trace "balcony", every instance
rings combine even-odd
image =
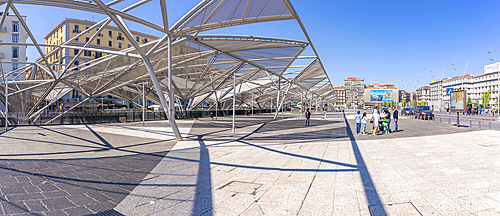
[[[81,31],[77,29],[75,29],[71,32],[76,33],[81,33]]]

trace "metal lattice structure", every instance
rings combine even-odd
[[[203,0],[173,25],[169,27],[165,0],[160,0],[163,25],[158,25],[130,14],[128,12],[151,1],[143,0],[121,10],[116,9],[112,6],[124,0],[115,0],[105,3],[100,0],[86,1],[58,0],[2,0],[0,3],[6,5],[4,14],[10,10],[20,17],[15,4],[30,4],[64,8],[104,14],[106,18],[59,45],[49,45],[55,47],[51,52],[43,53],[41,48],[48,45],[38,43],[24,21],[19,20],[33,42],[18,45],[35,46],[42,57],[36,61],[9,73],[2,72],[2,102],[9,95],[11,110],[26,113],[25,120],[35,121],[45,109],[71,91],[76,90],[86,97],[79,103],[84,103],[90,99],[104,95],[109,95],[129,101],[139,98],[143,95],[138,83],[151,83],[145,92],[147,99],[163,107],[178,139],[182,139],[174,119],[174,104],[168,101],[179,101],[182,105],[181,109],[192,110],[205,101],[211,104],[226,100],[231,100],[236,86],[238,105],[256,101],[257,103],[276,99],[278,111],[286,100],[307,95],[323,101],[334,100],[335,95],[332,90],[332,85],[303,25],[289,0]],[[278,22],[282,20],[296,20],[308,41],[250,36],[222,35],[202,35],[205,31],[232,26],[264,22]],[[89,46],[103,29],[112,22],[118,27],[123,34],[131,43],[132,47],[117,51],[95,48]],[[139,45],[134,39],[125,21],[137,23],[164,33],[162,38]],[[66,48],[78,49],[79,53],[67,64],[61,62],[53,69],[53,64],[48,63],[47,58]],[[78,66],[72,63],[85,51],[103,52],[107,55]],[[72,44],[73,40],[90,31],[96,32],[83,47]],[[6,79],[12,73],[25,77],[25,80]],[[310,56],[301,55],[307,48],[312,49],[314,55]],[[296,65],[298,59],[310,60],[307,65]],[[0,25],[5,25],[3,16]],[[232,81],[235,75],[236,85]],[[29,101],[25,98],[37,98]]]

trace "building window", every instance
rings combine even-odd
[[[86,25],[86,29],[89,29],[88,25],[87,27]]]
[[[19,48],[20,47],[14,46],[12,48],[12,58],[19,58],[18,52]]]
[[[102,57],[102,53],[100,52],[95,52],[95,57],[96,59]]]
[[[122,43],[120,42],[118,42],[118,48],[122,48]]]
[[[131,48],[131,44],[128,44],[128,48]]]
[[[147,43],[148,42],[147,38],[144,38],[143,43]]]
[[[88,37],[86,37],[86,43],[88,43],[90,38]]]
[[[19,34],[13,34],[12,37],[12,42],[14,43],[18,43],[19,38]]]
[[[80,33],[79,29],[79,25],[74,25],[74,28],[73,33]]]
[[[84,55],[87,56],[91,56],[91,51],[86,51],[88,50],[84,51]]]
[[[79,38],[77,38],[79,37],[75,38],[75,42],[79,42]]]
[[[19,22],[18,21],[14,21],[12,22],[13,28],[13,32],[19,32],[19,27],[18,29],[19,25]]]
[[[137,35],[136,40],[136,42],[140,42],[140,39]]]
[[[108,46],[111,47],[112,47],[112,41],[108,41]]]
[[[108,31],[108,36],[111,37],[112,37],[112,31]]]
[[[74,55],[76,55],[80,52],[79,51],[78,49],[74,49]]]
[[[12,66],[12,70],[17,70],[18,68],[18,64],[17,63],[13,63]]]
[[[96,39],[96,43],[97,45],[101,45],[101,40],[100,39]]]

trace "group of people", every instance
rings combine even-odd
[[[393,131],[398,131],[398,121],[399,115],[398,110],[393,106],[391,111],[390,108],[385,108],[380,111],[376,105],[373,111],[372,116],[370,122],[373,126],[373,135],[377,135],[380,131],[384,134],[393,133],[390,126],[391,120],[391,116],[394,121],[395,125],[395,130]],[[365,111],[362,116],[358,110],[355,117],[356,125],[356,133],[359,134],[367,135],[366,128],[368,119],[367,114]]]

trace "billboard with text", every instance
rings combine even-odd
[[[393,91],[391,90],[370,90],[370,100],[373,101],[393,101]]]

